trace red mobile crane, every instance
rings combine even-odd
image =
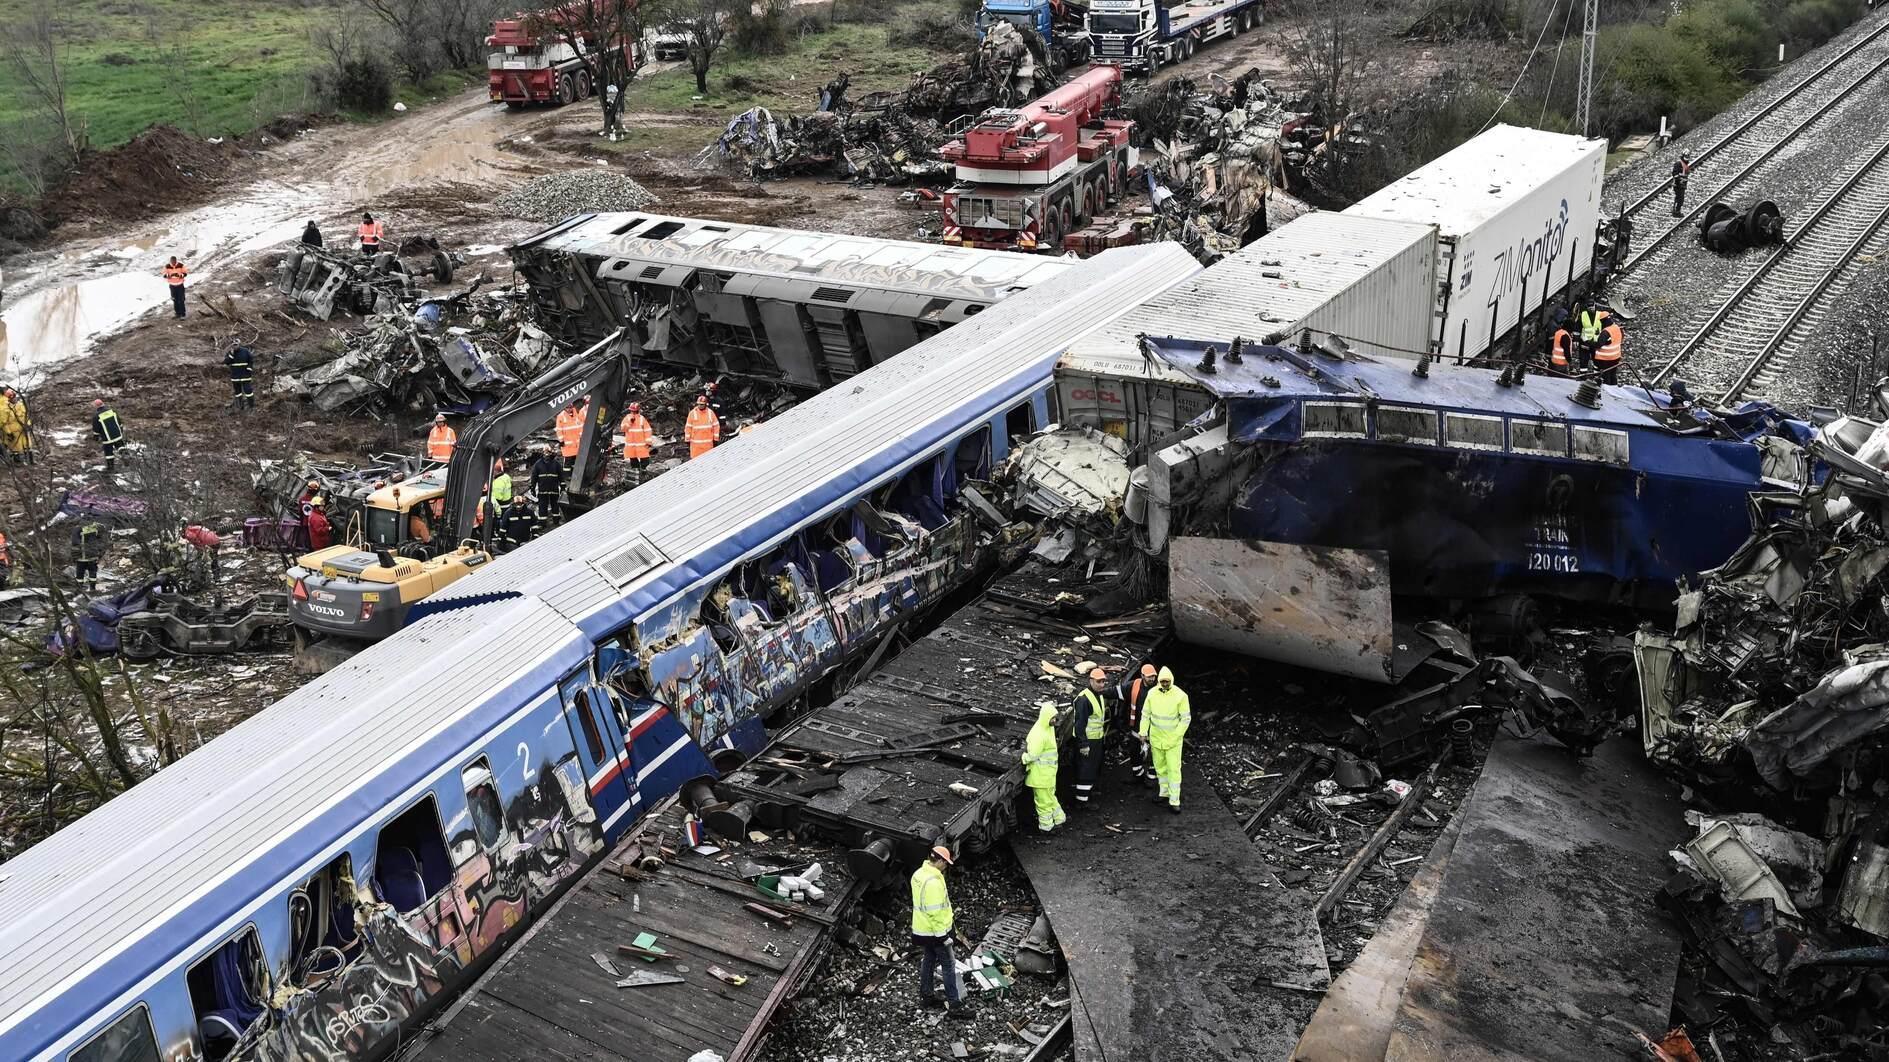
[[[580,0],[562,7],[495,20],[487,40],[489,98],[494,102],[503,101],[514,110],[535,102],[561,105],[592,96],[604,86],[594,85],[583,60],[604,47],[589,18],[593,4]],[[615,54],[616,63],[605,62],[603,67],[621,70],[625,84],[635,71],[636,53],[621,36],[607,44],[607,51]],[[609,22],[608,15],[599,15],[599,21]]]
[[[940,156],[954,164],[957,183],[945,193],[943,212],[944,242],[989,249],[1061,252],[1064,235],[1089,222],[1122,192],[1128,170],[1135,164],[1135,151],[1128,143],[1133,121],[1103,118],[1103,113],[1118,104],[1122,73],[1117,67],[1097,67],[1020,109],[995,109],[985,112],[963,135],[940,148]]]

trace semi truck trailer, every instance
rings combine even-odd
[[[1171,5],[1164,0],[1091,0],[1087,24],[1096,62],[1118,66],[1127,71],[1147,73],[1190,57],[1202,45],[1223,37],[1230,37],[1264,23],[1266,0],[1221,0]]]

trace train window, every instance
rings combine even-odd
[[[462,771],[462,780],[467,797],[468,810],[474,832],[481,847],[489,850],[497,844],[500,838],[503,821],[503,812],[493,775],[486,757],[476,759]]]
[[[68,1055],[68,1062],[158,1062],[160,1058],[148,1009],[143,1004],[139,1004],[114,1022],[102,1032]]]
[[[665,239],[681,230],[685,225],[680,221],[667,221],[658,224],[639,234],[638,238],[656,240]]]
[[[1512,418],[1510,422],[1510,448],[1515,453],[1562,457],[1566,457],[1568,450],[1568,427],[1565,422],[1519,418]]]
[[[251,925],[191,967],[187,975],[187,983],[205,1060],[218,1062],[229,1055],[246,1030],[265,1011],[262,1002],[266,992],[263,954],[256,929]]]
[[[430,793],[382,828],[376,842],[374,874],[376,889],[381,898],[404,914],[415,912],[450,883],[451,869],[434,797]]]
[[[289,977],[296,986],[307,987],[339,969],[360,950],[361,939],[356,927],[353,899],[353,879],[350,857],[344,852],[289,895],[291,947]]]
[[[1437,445],[1438,415],[1436,411],[1416,408],[1380,405],[1375,412],[1377,439],[1382,442],[1390,442],[1433,446]]]
[[[1627,432],[1621,430],[1575,426],[1572,431],[1573,457],[1619,464],[1629,463],[1630,458],[1630,440]]]
[[[602,762],[605,757],[605,746],[595,722],[590,706],[587,692],[579,692],[576,696],[576,713],[592,762]]]
[[[1033,433],[1036,429],[1033,403],[1026,401],[1009,410],[1006,416],[1006,434],[1013,445]]]
[[[987,424],[960,440],[957,446],[954,462],[958,480],[989,478],[990,470],[990,429]]]
[[[1359,402],[1320,402],[1308,401],[1302,404],[1302,436],[1309,438],[1325,438],[1338,437],[1365,438],[1365,407]]]
[[[1505,447],[1502,417],[1472,414],[1446,413],[1444,417],[1444,440],[1446,445],[1468,449],[1491,450],[1501,450]]]

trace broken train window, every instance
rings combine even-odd
[[[480,846],[490,851],[500,840],[503,823],[503,810],[488,759],[482,756],[472,761],[462,772],[462,780],[466,793],[468,812],[474,834]]]
[[[1309,438],[1334,437],[1365,438],[1365,407],[1359,402],[1320,402],[1306,401],[1301,406],[1302,436]]]
[[[1628,433],[1622,430],[1577,426],[1572,431],[1573,455],[1577,458],[1623,464],[1630,460],[1630,442]]]
[[[68,1062],[159,1062],[160,1058],[148,1008],[141,1002],[69,1055]]]
[[[309,987],[341,968],[361,949],[361,939],[356,927],[351,859],[344,851],[290,894],[288,900],[290,943],[289,980],[298,987]]]
[[[1568,450],[1568,426],[1566,422],[1517,418],[1512,418],[1510,422],[1510,449],[1516,453],[1566,457]]]
[[[1504,428],[1502,417],[1476,414],[1446,413],[1444,419],[1444,440],[1446,445],[1469,449],[1500,450],[1504,448]]]
[[[262,950],[256,928],[251,924],[189,968],[186,979],[205,1060],[216,1062],[228,1056],[249,1026],[263,1014],[267,983]]]
[[[1433,410],[1399,406],[1379,405],[1375,411],[1376,435],[1378,441],[1434,446],[1438,443],[1438,413]]]
[[[434,796],[430,793],[381,829],[376,842],[374,879],[378,896],[404,914],[415,912],[451,882],[451,869]]]

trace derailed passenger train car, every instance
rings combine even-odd
[[[1808,427],[1756,402],[1729,413],[1684,405],[1661,392],[1470,368],[1429,371],[1408,362],[1251,346],[1234,362],[1227,340],[1149,339],[1149,352],[1214,395],[1218,404],[1189,437],[1150,456],[1145,520],[1156,546],[1172,546],[1176,625],[1186,637],[1194,620],[1260,655],[1384,680],[1391,648],[1389,605],[1395,597],[1479,603],[1523,595],[1577,602],[1672,608],[1676,580],[1723,562],[1743,541],[1750,493],[1801,475]],[[1237,550],[1186,537],[1194,533],[1238,541]]]
[[[95,1061],[383,1059],[518,936],[652,804],[694,778],[714,778],[717,758],[758,748],[765,715],[968,577],[989,550],[961,503],[965,481],[987,474],[1017,437],[1045,423],[1052,362],[1066,342],[1199,268],[1182,250],[1167,246],[1109,252],[952,330],[498,560],[480,579],[430,601],[415,622],[5,865],[0,894],[11,915],[0,936],[0,1059]]]
[[[939,247],[905,241],[800,231],[636,213],[577,215],[518,243],[510,251],[544,323],[567,343],[586,348],[622,326],[632,330],[644,361],[714,374],[771,380],[802,390],[819,390],[863,371],[1012,295],[1063,273],[1071,262],[1016,253]]]

